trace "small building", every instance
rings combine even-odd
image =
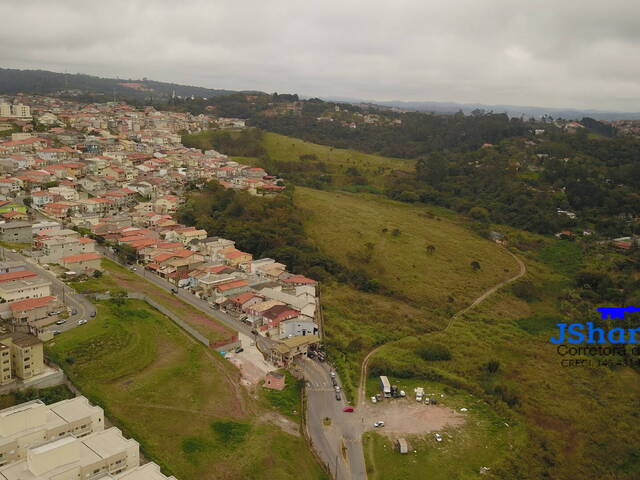
[[[312,335],[305,336],[301,336],[288,338],[275,345],[271,350],[271,359],[275,365],[282,367],[287,367],[297,360],[297,359],[306,357],[309,349],[312,345],[317,345],[320,340],[318,336]]]
[[[31,243],[33,238],[33,229],[31,223],[20,221],[13,221],[0,224],[0,241],[14,243]]]
[[[396,441],[399,453],[403,454],[407,454],[409,450],[409,446],[407,441],[403,438],[398,438]]]
[[[265,381],[263,386],[266,388],[282,391],[285,387],[285,375],[274,371],[268,372],[265,376]]]
[[[78,272],[82,272],[101,269],[101,258],[100,254],[93,252],[86,253],[68,256],[61,259],[61,265],[70,270]]]

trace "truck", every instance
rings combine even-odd
[[[422,387],[416,387],[414,390],[414,391],[416,395],[416,401],[418,402],[422,402],[424,395],[424,388]]]
[[[389,381],[387,377],[385,376],[380,376],[381,389],[384,396],[384,397],[389,398],[391,397],[391,386]]]

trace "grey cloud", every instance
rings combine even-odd
[[[346,96],[385,100],[432,100],[611,109],[640,111],[640,31],[637,27],[640,7],[633,1],[587,2],[577,0],[524,2],[510,0],[400,1],[326,0],[318,3],[287,0],[145,1],[48,1],[3,0],[0,4],[0,65],[15,68],[38,68],[132,78],[146,77],[218,88],[251,89],[328,96]]]

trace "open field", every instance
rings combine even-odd
[[[394,295],[416,305],[453,312],[462,308],[488,288],[512,276],[518,266],[510,255],[494,243],[475,235],[457,223],[432,215],[427,208],[409,205],[374,196],[321,191],[297,187],[295,194],[296,204],[311,213],[306,230],[320,250],[344,265],[366,271]],[[475,271],[471,264],[478,261],[480,268]],[[427,249],[433,247],[432,253]]]
[[[164,290],[149,282],[144,281],[127,269],[104,257],[101,262],[104,269],[104,275],[98,279],[92,278],[83,282],[73,282],[72,286],[82,293],[96,293],[109,291],[113,293],[130,291],[144,294],[151,298],[178,315],[186,322],[214,343],[228,338],[234,333],[216,320]]]
[[[301,438],[288,434],[262,418],[267,412],[248,396],[239,384],[239,372],[215,352],[207,349],[189,337],[168,319],[142,301],[126,300],[120,305],[113,301],[98,302],[98,316],[86,325],[58,335],[48,346],[49,354],[62,365],[74,383],[93,401],[104,407],[107,415],[128,435],[134,436],[141,443],[146,455],[183,480],[209,479],[272,478],[278,479],[299,478],[320,479],[323,475]]]
[[[302,140],[269,132],[264,132],[262,144],[271,158],[277,161],[291,162],[299,164],[301,169],[319,166],[326,174],[331,176],[333,186],[352,190],[366,190],[368,185],[375,187],[383,187],[385,177],[391,174],[402,174],[414,171],[415,164],[414,160],[399,159],[372,154],[368,154],[350,149],[342,149],[306,142]],[[362,177],[367,180],[366,185],[358,185],[358,181],[353,177]]]
[[[454,478],[476,478],[478,465],[491,467],[485,478],[513,478],[536,479],[546,475],[553,479],[588,478],[637,479],[639,466],[632,446],[640,442],[640,428],[625,421],[632,415],[638,399],[638,372],[630,368],[586,367],[562,367],[563,358],[548,341],[555,323],[561,320],[556,297],[569,284],[563,272],[575,270],[579,257],[574,248],[551,240],[537,249],[517,252],[527,261],[528,271],[525,279],[536,286],[536,299],[527,301],[517,297],[510,288],[503,289],[471,311],[456,320],[446,332],[437,331],[416,337],[409,337],[389,343],[376,352],[370,363],[370,375],[396,372],[404,377],[396,380],[400,388],[426,383],[450,392],[463,392],[482,402],[512,428],[517,425],[521,432],[511,442],[515,447],[493,452],[494,441],[487,439],[489,457],[474,463],[475,472],[457,468],[465,461],[432,464],[427,454],[422,462],[418,452],[414,465],[422,469],[431,464],[434,478]],[[366,451],[379,471],[404,471],[400,464],[414,461],[389,452],[390,444],[380,437],[368,437]],[[426,343],[440,345],[450,352],[450,359],[426,360],[420,355],[420,347]],[[368,394],[376,390],[376,378],[368,381]],[[619,436],[620,427],[625,429],[625,435]],[[423,478],[408,475],[400,478]]]

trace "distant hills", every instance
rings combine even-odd
[[[380,101],[341,97],[322,97],[322,100],[355,104],[375,105],[406,110],[439,113],[455,113],[462,110],[466,115],[475,110],[482,110],[486,112],[505,113],[512,117],[540,118],[546,115],[554,118],[573,119],[580,119],[584,117],[589,117],[598,120],[640,120],[640,112],[623,112],[605,111],[590,109],[583,109],[503,105],[471,104],[467,103],[420,101]]]
[[[25,70],[0,68],[0,94],[13,95],[20,92],[46,95],[61,94],[80,97],[84,100],[106,101],[114,99],[123,100],[136,100],[140,102],[148,102],[152,99],[154,103],[163,103],[169,100],[175,92],[176,96],[184,98],[193,96],[207,99],[239,93],[264,93],[256,91],[239,91],[220,89],[215,89],[142,79],[105,78],[77,73],[76,74],[60,73],[42,70]],[[640,119],[640,112],[620,112],[583,109],[540,107],[509,105],[492,105],[468,103],[421,101],[381,101],[339,97],[322,97],[327,101],[366,105],[415,111],[451,114],[462,110],[466,115],[476,110],[487,112],[506,113],[511,117],[539,118],[546,115],[554,118],[575,119],[589,117],[599,120],[633,120]]]
[[[120,99],[147,101],[152,97],[154,101],[166,101],[173,95],[184,97],[194,96],[207,98],[232,94],[237,92],[229,90],[214,89],[148,80],[105,78],[81,74],[70,74],[39,70],[0,69],[0,94],[7,94],[12,95],[20,92],[45,95],[62,94],[94,97],[98,99],[103,96],[105,102],[114,98]]]

